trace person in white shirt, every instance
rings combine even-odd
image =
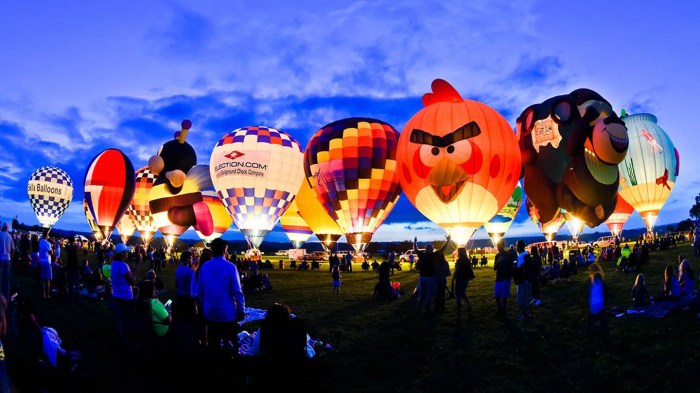
[[[14,246],[12,238],[8,231],[10,226],[5,221],[2,225],[2,229],[0,232],[0,293],[5,296],[6,300],[10,298],[10,288],[11,264],[14,254]]]
[[[51,289],[52,271],[51,260],[53,252],[51,243],[48,239],[49,230],[45,228],[42,239],[39,242],[39,265],[43,294],[43,298],[50,299]]]

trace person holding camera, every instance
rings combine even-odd
[[[212,258],[205,264],[200,267],[199,278],[197,282],[197,296],[203,306],[203,314],[206,326],[206,345],[217,349],[222,345],[232,347],[237,354],[238,342],[237,336],[238,330],[238,322],[244,320],[245,300],[237,266],[226,259],[227,241],[218,238],[213,240],[211,244]]]

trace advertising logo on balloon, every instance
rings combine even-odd
[[[222,177],[231,175],[252,177],[257,178],[264,178],[267,173],[270,156],[269,152],[255,151],[251,151],[245,153],[235,150],[222,155],[227,159],[214,166],[214,175],[217,179]]]

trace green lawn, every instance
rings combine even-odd
[[[491,258],[487,268],[475,268],[476,278],[467,289],[474,305],[473,311],[460,317],[451,298],[444,314],[425,316],[416,314],[416,298],[411,295],[417,281],[417,272],[397,271],[392,279],[399,282],[406,295],[392,302],[376,302],[371,295],[378,276],[373,272],[363,272],[356,263],[352,273],[343,273],[341,294],[333,295],[327,262],[317,271],[267,270],[273,285],[273,291],[247,295],[247,306],[264,309],[276,302],[288,303],[295,314],[306,321],[311,337],[331,344],[336,350],[326,354],[310,372],[316,373],[316,390],[346,392],[587,392],[595,391],[640,392],[700,391],[700,376],[697,372],[700,358],[700,321],[692,310],[659,319],[630,316],[609,319],[610,333],[607,338],[586,329],[587,303],[586,272],[581,270],[575,279],[543,287],[542,305],[533,309],[534,319],[524,323],[517,320],[514,288],[507,322],[497,318],[492,296],[494,275]],[[112,320],[104,301],[85,299],[81,305],[70,305],[60,298],[47,301],[40,299],[40,290],[29,277],[17,274],[12,278],[33,296],[40,322],[59,331],[65,349],[79,349],[83,355],[86,378],[81,383],[85,391],[153,391],[149,381],[156,379],[155,387],[172,380],[181,389],[187,383],[212,379],[215,372],[223,379],[235,373],[224,365],[213,368],[194,357],[174,357],[151,367],[125,353],[112,339]],[[36,371],[37,345],[22,336],[5,338],[8,366],[19,391],[30,391],[39,384]],[[676,266],[679,252],[690,256],[691,266],[700,273],[700,259],[693,257],[690,245],[686,242],[676,248],[652,253],[650,263],[644,270],[651,294],[660,291],[663,268],[670,263]],[[613,266],[604,266],[611,306],[630,306],[630,290],[636,275],[614,272]],[[160,277],[173,290],[175,265],[169,265]],[[242,328],[253,332],[257,323],[248,323]],[[277,258],[270,258],[277,267]]]

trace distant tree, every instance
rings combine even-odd
[[[700,203],[697,202],[700,201],[700,194],[695,198],[696,202],[691,208],[689,212],[690,217],[694,219],[696,221],[700,221]]]
[[[692,229],[694,224],[694,221],[690,219],[687,219],[680,222],[679,222],[676,230],[680,232],[684,232]]]

